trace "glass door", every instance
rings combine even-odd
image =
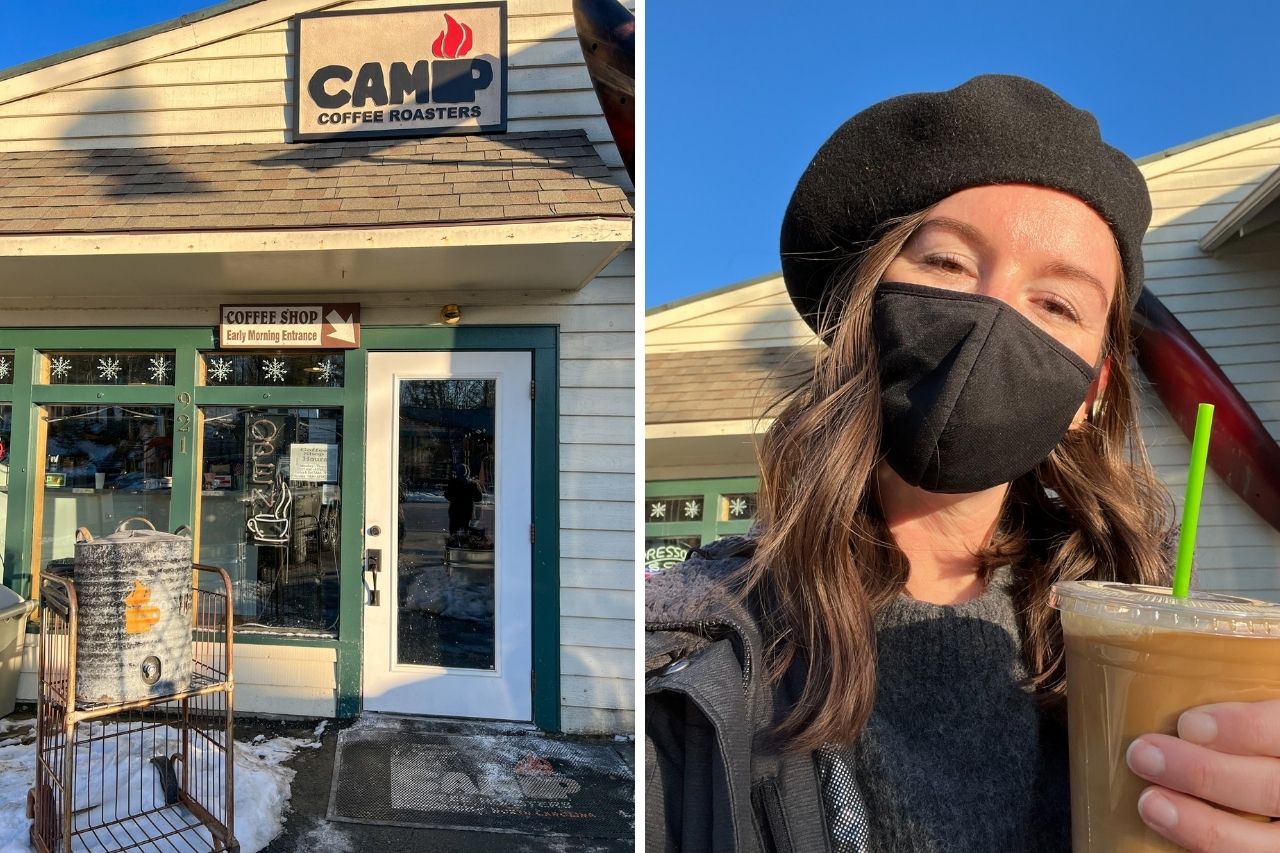
[[[530,355],[517,352],[421,352],[368,354],[366,457],[364,706],[367,710],[511,720],[531,720],[531,448]]]

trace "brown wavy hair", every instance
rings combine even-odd
[[[762,615],[769,683],[777,683],[799,655],[808,664],[803,691],[773,733],[790,750],[811,750],[826,744],[851,744],[867,723],[874,702],[876,649],[873,616],[904,589],[909,567],[880,514],[873,473],[880,460],[881,416],[877,358],[871,323],[873,293],[885,270],[930,211],[926,210],[885,223],[878,239],[847,263],[831,306],[819,319],[820,336],[830,344],[818,349],[799,386],[775,402],[776,417],[757,448],[760,477],[756,546],[739,579],[742,598],[763,593],[772,604]],[[1109,312],[1104,350],[1113,362],[1100,406],[1081,427],[1071,430],[1044,462],[1009,486],[992,542],[976,557],[984,581],[998,564],[1014,565],[1015,596],[1029,681],[1041,704],[1061,711],[1065,689],[1063,642],[1057,612],[1048,606],[1049,589],[1055,581],[1091,578],[1144,583],[1165,583],[1169,573],[1164,556],[1171,506],[1168,493],[1154,474],[1138,434],[1134,376],[1130,362],[1130,314],[1122,273]]]

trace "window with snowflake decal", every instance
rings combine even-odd
[[[653,540],[675,537],[692,536],[694,541],[709,542],[724,536],[742,535],[748,533],[756,522],[758,480],[747,476],[706,480],[657,481],[647,484],[648,493],[644,505],[646,537]],[[676,559],[679,555],[669,549],[670,543],[660,543],[659,551],[645,556],[649,572],[660,570],[662,561]]]
[[[113,385],[172,385],[174,381],[175,352],[171,351],[157,352],[117,351],[64,351],[43,353],[42,375],[46,384]]]
[[[646,500],[646,520],[651,523],[666,522],[701,521],[703,516],[704,496],[697,495],[674,497],[650,498]]]
[[[255,352],[236,351],[232,352],[211,352],[203,354],[203,384],[211,386],[227,386],[342,387],[345,369],[345,354],[341,351],[267,351]]]
[[[757,496],[753,493],[742,493],[738,494],[725,494],[720,497],[719,521],[747,521],[755,518],[757,507]]]
[[[14,350],[0,350],[0,385],[5,385],[12,384],[13,380],[14,364]]]

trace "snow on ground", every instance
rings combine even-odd
[[[312,741],[282,737],[268,739],[256,737],[253,743],[236,742],[235,804],[235,832],[243,853],[259,853],[282,829],[295,771],[282,765],[301,748],[316,745]],[[93,754],[94,771],[90,772],[87,756],[82,749],[77,764],[77,775],[87,795],[79,799],[76,808],[89,807],[77,820],[102,822],[104,805],[108,810],[117,802],[135,801],[134,810],[164,803],[157,772],[144,758],[149,759],[157,741],[175,743],[180,734],[174,729],[162,729],[160,734],[130,734],[106,740]],[[27,853],[31,852],[26,814],[26,795],[34,782],[36,754],[34,720],[14,721],[0,718],[0,853]],[[118,767],[115,773],[102,774],[102,766]],[[131,791],[134,795],[117,798],[117,790]],[[122,752],[127,755],[119,764],[115,763]],[[157,843],[146,849],[162,850]],[[122,812],[105,818],[128,816]]]
[[[308,821],[309,827],[301,836],[296,849],[302,851],[323,851],[323,853],[355,853],[355,843],[340,824],[334,823],[312,816]]]

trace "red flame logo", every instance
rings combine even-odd
[[[444,16],[446,21],[446,28],[437,36],[432,45],[432,51],[435,57],[442,58],[456,59],[464,56],[471,50],[473,39],[472,28],[458,22],[446,13]]]

